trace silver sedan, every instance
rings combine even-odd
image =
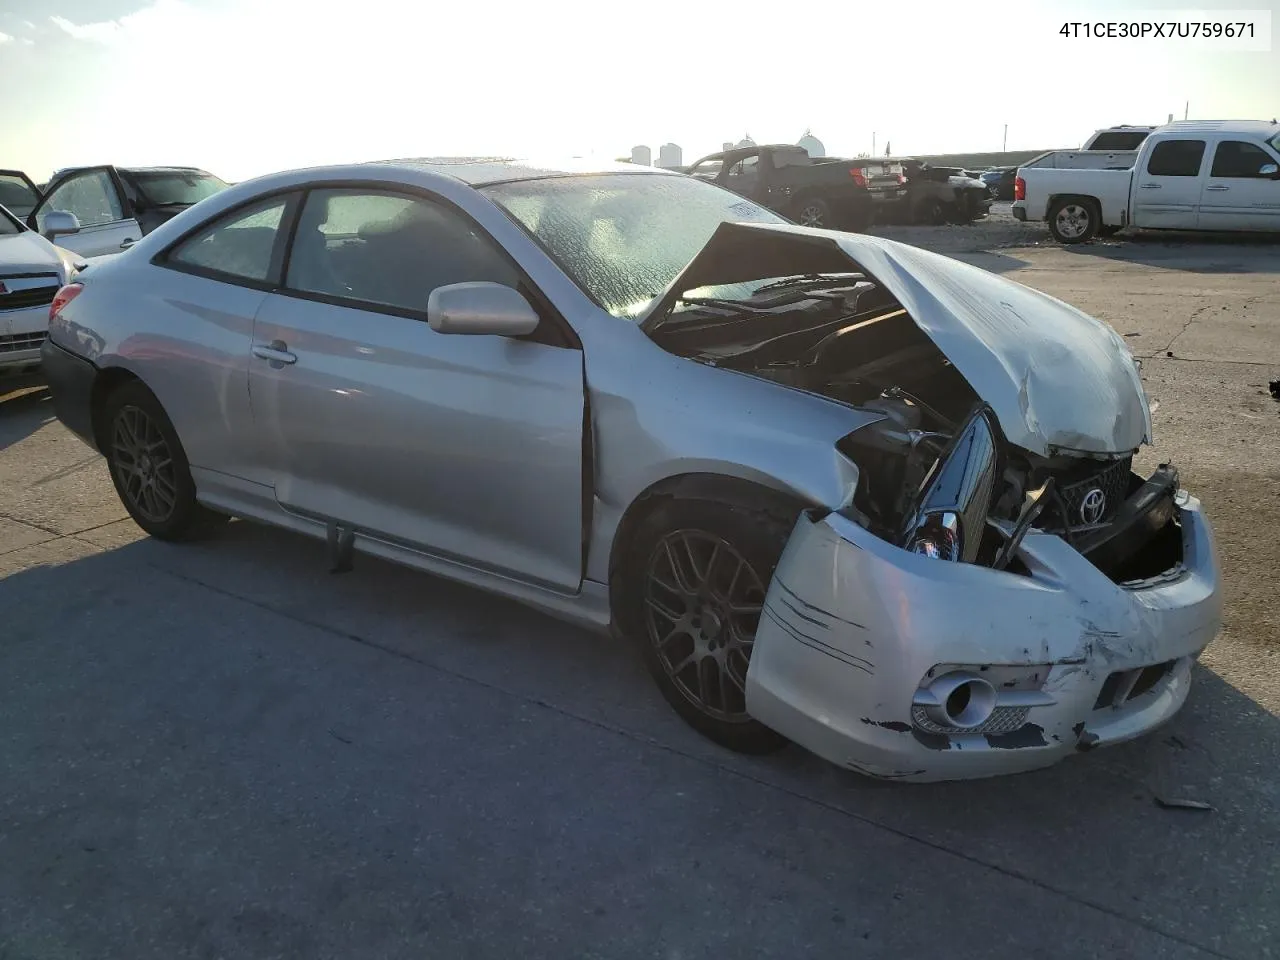
[[[160,539],[188,538],[236,515],[323,539],[334,571],[365,552],[478,586],[636,643],[667,701],[695,728],[732,749],[761,752],[794,740],[832,761],[876,777],[920,780],[981,776],[1044,766],[1077,751],[1133,738],[1171,717],[1185,701],[1193,662],[1221,624],[1218,561],[1208,523],[1170,465],[1145,478],[1132,472],[1132,454],[1151,439],[1150,412],[1132,355],[1109,327],[1054,299],[962,263],[883,239],[793,226],[753,203],[691,177],[631,166],[547,166],[493,159],[368,164],[287,172],[240,184],[196,205],[59,292],[42,356],[60,419],[108,459],[118,494],[139,526]]]

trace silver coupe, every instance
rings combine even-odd
[[[200,202],[58,292],[42,357],[60,419],[106,457],[123,505],[152,537],[184,539],[235,515],[321,538],[336,571],[368,553],[472,584],[636,643],[667,701],[696,729],[731,749],[764,752],[792,740],[839,764],[875,777],[917,780],[975,777],[1042,767],[1075,752],[1132,738],[1171,718],[1186,700],[1194,661],[1221,625],[1220,571],[1209,524],[1170,464],[1139,476],[1132,457],[1151,437],[1150,409],[1133,356],[1110,327],[1055,299],[961,262],[880,238],[794,226],[752,202],[691,177],[635,166],[466,159],[376,163],[291,171],[239,184]]]

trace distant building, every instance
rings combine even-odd
[[[631,162],[640,165],[651,166],[652,156],[650,148],[644,145],[637,145],[632,148],[631,153]]]
[[[656,166],[664,168],[674,168],[682,166],[682,148],[678,145],[674,143],[665,143],[659,147],[659,158]]]
[[[797,145],[804,149],[811,158],[818,158],[826,156],[825,148],[822,142],[812,135],[810,131],[806,130],[805,134],[800,139]]]
[[[722,142],[722,151],[728,151],[734,149],[734,144],[731,142]]]
[[[755,147],[756,145],[755,141],[751,139],[749,133],[744,136],[744,137],[737,145],[738,148],[742,148]]]

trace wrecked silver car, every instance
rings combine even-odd
[[[1185,701],[1193,663],[1222,618],[1218,566],[1210,528],[1172,466],[1135,474],[1132,457],[1151,437],[1151,418],[1136,364],[1111,328],[1052,298],[960,262],[882,239],[793,226],[755,204],[699,180],[643,168],[539,165],[497,160],[406,161],[293,171],[238,185],[197,205],[57,294],[43,357],[59,418],[107,458],[121,501],[152,536],[180,540],[235,515],[325,539],[332,570],[349,570],[357,552],[384,557],[503,594],[557,616],[635,641],[666,699],[693,727],[730,748],[761,753],[791,741],[869,776],[913,780],[977,777],[1045,766],[1070,753],[1135,737],[1171,717]]]

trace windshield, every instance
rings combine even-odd
[[[26,180],[13,174],[0,174],[0,206],[4,206],[16,216],[25,219],[31,212],[37,204],[39,197]]]
[[[228,186],[224,181],[207,173],[194,171],[166,171],[162,172],[131,172],[125,175],[141,195],[153,205],[191,205],[217,193]]]
[[[517,181],[489,186],[482,190],[536,238],[586,292],[614,316],[634,319],[660,294],[706,244],[720,224],[726,222],[786,223],[781,217],[732,193],[690,177],[672,175],[612,174]]]

